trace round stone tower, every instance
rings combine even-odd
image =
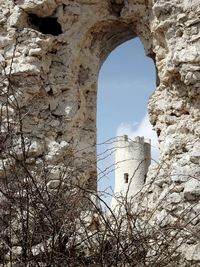
[[[111,204],[111,208],[114,209],[118,206],[119,201],[125,200],[130,201],[133,196],[141,189],[145,182],[148,170],[151,163],[151,142],[149,139],[145,141],[144,137],[137,137],[133,140],[129,139],[127,135],[123,135],[125,136],[118,137],[116,144],[115,161],[115,167],[116,165],[115,174],[115,186],[114,195]]]

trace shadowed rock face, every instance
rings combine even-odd
[[[30,25],[38,31],[39,31],[44,34],[50,34],[56,36],[63,33],[62,32],[61,25],[57,22],[57,18],[51,17],[40,17],[34,14],[29,14],[29,17]]]
[[[199,32],[200,26],[199,17],[200,9],[199,0],[172,0],[168,1],[124,0],[87,0],[54,0],[31,1],[25,0],[14,1],[8,0],[0,3],[0,14],[1,32],[0,42],[2,75],[7,72],[13,85],[13,90],[9,91],[11,99],[17,100],[23,119],[23,127],[27,140],[34,140],[34,145],[30,154],[31,161],[34,166],[40,166],[41,158],[45,158],[47,165],[56,165],[54,180],[59,179],[59,171],[66,167],[66,163],[76,169],[81,175],[80,182],[90,189],[96,189],[96,100],[98,73],[101,65],[112,50],[125,41],[138,36],[143,43],[146,54],[155,60],[157,72],[157,87],[149,102],[149,112],[151,122],[159,136],[161,155],[159,170],[151,169],[146,181],[155,180],[152,185],[152,193],[148,197],[149,203],[153,206],[157,197],[157,187],[158,183],[160,192],[167,188],[175,188],[181,199],[181,209],[189,199],[184,190],[195,196],[194,201],[198,201],[199,196],[196,192],[195,183],[186,183],[191,178],[198,179],[200,171],[199,162],[200,145],[199,141],[200,129],[200,96],[199,92],[200,80],[200,55]],[[13,121],[17,120],[16,104],[9,107],[9,118]],[[16,140],[20,131],[15,124]],[[5,88],[6,84],[2,82],[1,88]],[[168,203],[173,206],[179,204]],[[173,199],[169,197],[166,201]]]

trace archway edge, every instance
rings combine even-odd
[[[100,61],[100,67],[106,59],[109,54],[118,46],[123,43],[133,38],[137,37],[137,34],[135,33],[134,26],[130,21],[130,23],[126,23],[122,21],[110,20],[105,20],[97,23],[89,30],[86,39],[86,45],[92,54],[98,57]]]

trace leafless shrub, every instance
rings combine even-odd
[[[116,266],[120,267],[165,266],[192,266],[184,261],[179,251],[180,246],[189,238],[196,237],[199,232],[190,226],[190,221],[184,219],[195,204],[191,204],[187,209],[182,211],[177,219],[164,226],[151,220],[165,199],[160,200],[154,210],[146,210],[143,205],[143,201],[151,185],[146,185],[146,189],[128,202],[126,198],[122,198],[117,212],[112,211],[99,193],[90,190],[79,183],[70,183],[72,176],[76,181],[80,181],[79,174],[80,170],[74,170],[71,166],[72,159],[70,157],[64,167],[56,184],[52,184],[49,167],[44,157],[41,157],[39,165],[30,164],[29,152],[32,142],[27,140],[23,127],[23,119],[27,114],[22,113],[16,94],[16,85],[11,76],[13,58],[10,64],[10,72],[6,75],[5,66],[1,66],[3,74],[1,84],[0,136],[1,140],[0,151],[0,192],[1,198],[0,203],[1,207],[0,214],[0,266],[36,266],[40,267],[67,266],[73,267],[84,266],[109,267]],[[101,172],[100,176],[108,175],[116,166],[114,165]],[[105,158],[114,152],[112,149],[100,157]],[[107,208],[107,212],[102,212],[101,204]],[[13,121],[12,109],[16,110]]]

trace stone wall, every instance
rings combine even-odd
[[[178,212],[188,206],[192,201],[196,201],[196,210],[191,214],[196,214],[200,208],[198,202],[200,195],[200,143],[199,139],[200,131],[200,93],[199,89],[200,85],[200,6],[198,0],[75,0],[9,0],[0,2],[0,53],[2,79],[1,88],[1,113],[6,118],[1,125],[1,137],[3,141],[9,126],[15,134],[16,155],[20,156],[17,146],[22,124],[25,135],[25,143],[29,147],[28,152],[29,163],[34,168],[41,165],[41,158],[44,158],[52,174],[52,184],[56,183],[63,169],[70,168],[79,171],[75,178],[87,188],[96,190],[96,98],[98,73],[102,64],[113,49],[125,41],[138,36],[143,43],[146,54],[154,60],[157,71],[157,87],[149,102],[149,111],[151,123],[155,128],[159,137],[161,158],[158,169],[150,171],[148,179],[154,181],[148,196],[148,202],[151,209],[160,194],[168,194],[166,203],[161,205],[158,211],[158,216],[170,212],[170,216],[176,218]],[[5,99],[10,101],[9,108],[5,108]],[[4,174],[2,165],[0,174]],[[199,223],[198,219],[195,224]]]

